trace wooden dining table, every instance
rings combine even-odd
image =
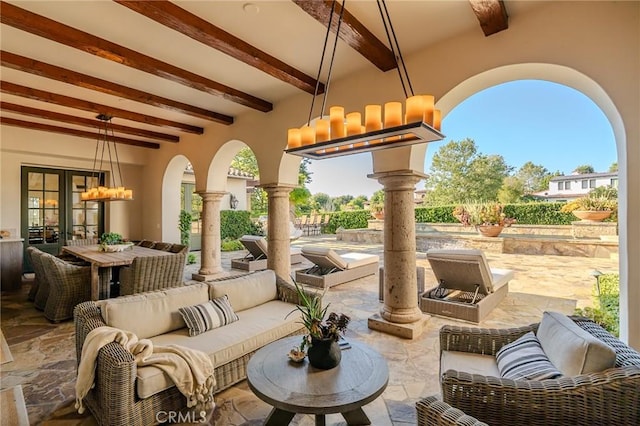
[[[86,245],[84,246],[62,246],[62,252],[69,254],[86,261],[90,263],[91,267],[91,300],[95,301],[99,299],[99,268],[110,268],[131,265],[134,259],[138,257],[169,256],[175,254],[165,251],[152,249],[134,245],[129,248],[119,252],[106,252],[99,250],[100,245]]]

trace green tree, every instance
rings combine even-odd
[[[524,194],[524,186],[522,181],[518,177],[512,176],[507,176],[504,180],[502,186],[498,192],[498,201],[503,204],[507,204],[516,203],[521,200],[521,199]]]
[[[313,195],[313,202],[312,202],[314,210],[323,211],[333,211],[333,204],[331,198],[328,194],[324,193],[317,193]]]
[[[516,178],[522,182],[522,186],[523,194],[531,194],[531,193],[548,189],[548,181],[546,178],[551,175],[546,168],[540,165],[536,165],[529,161],[522,165],[515,175]]]
[[[576,167],[573,172],[579,174],[586,174],[593,173],[595,172],[593,166],[589,165],[581,165],[577,167]]]
[[[613,172],[617,172],[618,170],[618,162],[615,162],[611,164],[608,170],[608,171],[612,173]]]
[[[338,211],[342,210],[342,206],[347,205],[354,197],[351,195],[343,195],[336,197],[332,198],[332,200],[334,211]]]
[[[348,206],[352,207],[354,209],[364,209],[364,203],[367,202],[367,197],[363,195],[360,195],[348,202]]]
[[[558,176],[563,176],[563,173],[562,173],[558,170],[552,173],[551,173],[543,178],[541,182],[541,186],[544,188],[540,190],[548,190],[549,188],[549,184],[551,179]]]
[[[452,141],[439,148],[433,158],[427,185],[430,190],[429,204],[434,205],[456,204],[470,200],[496,200],[504,179],[512,169],[505,162],[503,157],[499,155],[485,155],[478,153],[477,148],[474,141],[468,138],[461,141]]]

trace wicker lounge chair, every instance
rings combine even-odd
[[[629,347],[589,319],[574,317],[569,317],[580,328],[615,350],[615,366],[602,371],[542,380],[514,380],[451,369],[442,372],[441,383],[444,402],[438,397],[430,397],[419,401],[416,405],[419,425],[530,425],[638,425],[640,418],[640,353]],[[440,351],[454,351],[467,354],[495,355],[505,344],[512,342],[531,330],[536,334],[541,324],[537,323],[524,327],[505,329],[488,329],[445,325],[440,331]],[[562,348],[564,342],[558,341],[558,347]]]
[[[306,246],[302,248],[302,256],[315,264],[309,269],[296,271],[296,280],[299,282],[323,288],[327,288],[360,278],[368,275],[372,275],[377,272],[379,264],[379,256],[360,253],[348,253],[340,255],[330,248],[320,247]]]
[[[44,314],[47,319],[53,322],[57,322],[73,318],[73,311],[75,306],[85,301],[91,300],[91,271],[90,266],[79,266],[71,264],[46,253],[41,253],[40,257],[43,269],[46,274],[49,285],[49,292],[44,310]]]
[[[177,254],[157,256],[142,257],[138,257],[133,260],[132,264],[121,268],[120,273],[120,295],[127,295],[161,289],[182,286],[183,284],[183,276],[186,260],[186,253],[177,253]]]
[[[231,264],[232,268],[248,271],[255,271],[267,269],[267,264],[268,244],[266,239],[260,236],[246,235],[239,240],[248,251],[249,253],[243,258],[232,259]],[[304,260],[302,256],[299,248],[292,247],[290,250],[291,262],[293,264],[301,263]]]
[[[420,299],[421,310],[427,313],[445,316],[477,323],[483,320],[490,311],[502,301],[508,292],[508,283],[514,275],[512,270],[489,268],[486,258],[481,250],[465,249],[448,250],[442,249],[430,249],[426,255],[439,285],[426,291]]]

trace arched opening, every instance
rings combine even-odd
[[[167,242],[180,243],[180,232],[178,226],[181,204],[181,186],[185,170],[189,162],[188,158],[183,155],[177,155],[170,160],[165,169],[162,182],[162,240]]]

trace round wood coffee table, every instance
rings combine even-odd
[[[362,406],[376,399],[386,388],[388,381],[388,368],[385,359],[377,352],[365,344],[350,340],[351,348],[343,350],[341,363],[335,368],[328,370],[317,369],[311,366],[306,358],[301,364],[289,360],[287,355],[291,348],[300,344],[302,336],[291,336],[272,343],[258,350],[249,361],[247,368],[247,378],[249,386],[258,397],[274,407],[264,425],[287,425],[296,413],[316,414],[316,425],[325,425],[325,414],[341,413],[349,425],[370,425],[370,421],[362,409]]]

